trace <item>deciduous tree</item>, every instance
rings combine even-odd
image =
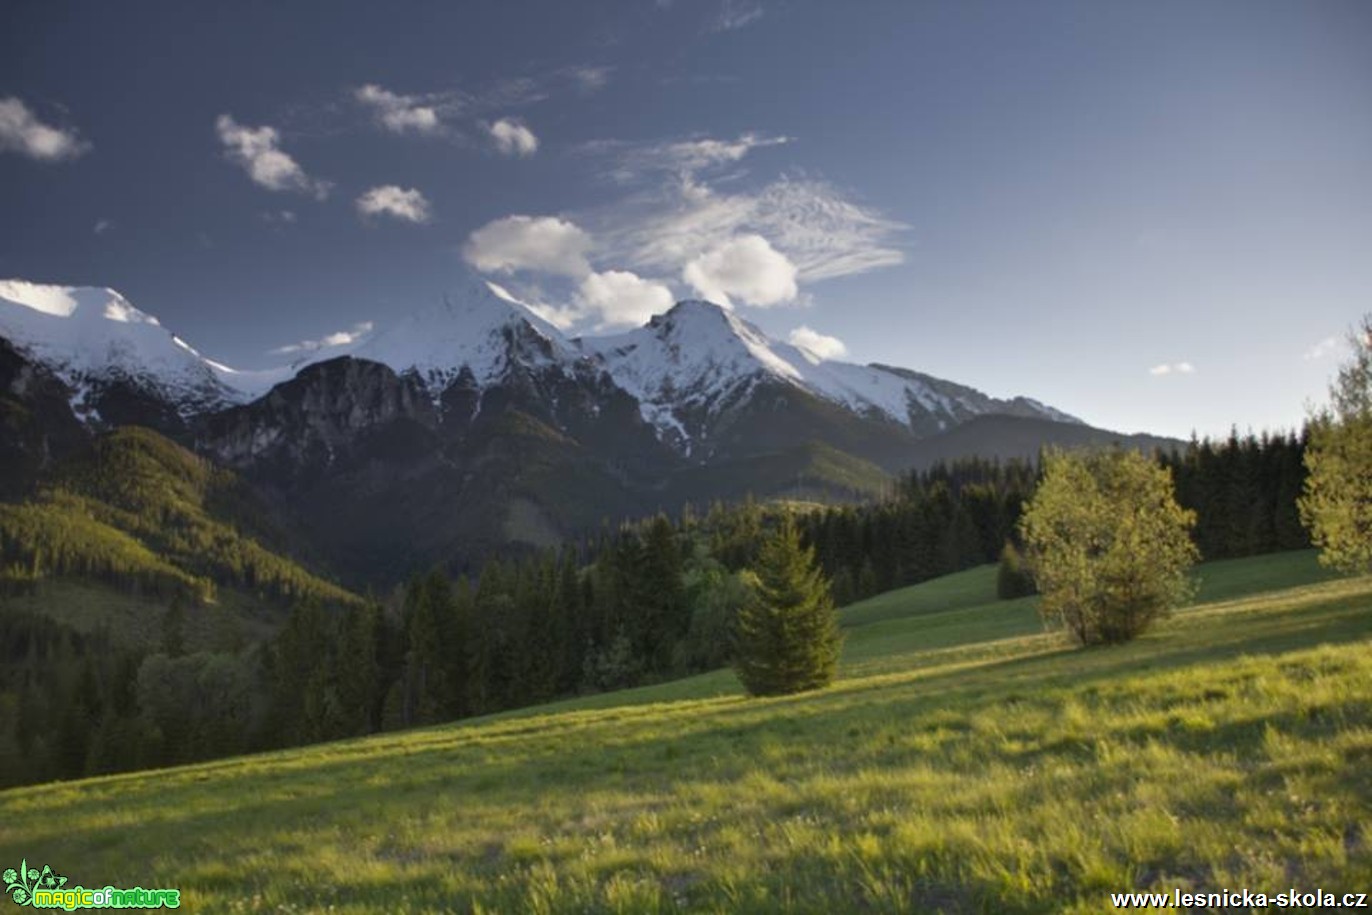
[[[1189,536],[1196,514],[1176,504],[1170,471],[1134,451],[1116,450],[1080,453],[1050,452],[1045,455],[1044,475],[1021,520],[1020,528],[1030,566],[1041,595],[1040,609],[1045,618],[1063,624],[1082,644],[1119,643],[1132,639],[1187,596],[1190,588],[1187,571],[1199,556]]]
[[[1372,313],[1348,337],[1353,349],[1353,358],[1340,369],[1337,380],[1331,385],[1331,403],[1319,412],[1309,423],[1309,440],[1304,459],[1308,473],[1299,505],[1302,520],[1319,550],[1321,564],[1349,572],[1372,573]]]

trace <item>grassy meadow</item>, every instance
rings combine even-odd
[[[1110,891],[1322,888],[1341,893],[1372,888],[1372,579],[1335,579],[1319,570],[1309,552],[1201,565],[1197,601],[1137,642],[1122,647],[1080,650],[1042,629],[1032,599],[995,601],[993,568],[977,569],[872,599],[844,610],[849,633],[839,682],[823,692],[778,699],[745,699],[728,671],[652,687],[588,697],[457,724],[179,768],[0,792],[0,867],[48,864],[75,884],[182,888],[183,908],[198,912],[1039,912],[1108,912]]]

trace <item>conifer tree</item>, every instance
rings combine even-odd
[[[794,523],[788,517],[763,543],[750,580],[750,592],[735,620],[734,668],[747,691],[754,695],[779,695],[821,688],[833,681],[843,640],[827,581],[816,563],[813,550],[804,548]]]

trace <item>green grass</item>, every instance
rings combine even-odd
[[[86,886],[180,886],[189,912],[1097,912],[1110,910],[1108,892],[1128,889],[1321,888],[1342,893],[1372,890],[1372,644],[1372,579],[1326,579],[1306,553],[1205,566],[1198,601],[1134,644],[1082,651],[1041,630],[1030,601],[987,601],[994,570],[976,570],[849,607],[850,636],[839,683],[822,692],[780,699],[745,700],[727,673],[557,704],[455,725],[156,772],[0,792],[0,865],[42,862]]]

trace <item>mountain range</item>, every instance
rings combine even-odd
[[[12,280],[0,284],[0,497],[17,498],[47,466],[103,430],[130,425],[149,427],[242,476],[351,584],[386,582],[440,560],[458,566],[514,544],[544,546],[608,522],[695,502],[751,496],[844,499],[880,494],[892,473],[940,459],[1032,455],[1044,444],[1122,441],[1144,449],[1176,442],[1093,429],[1062,411],[1025,397],[999,400],[967,386],[896,367],[835,362],[769,336],[728,309],[704,301],[684,301],[635,330],[613,336],[569,338],[498,288],[476,280],[437,303],[346,346],[316,351],[286,367],[243,372],[210,359],[112,289],[55,286]]]

